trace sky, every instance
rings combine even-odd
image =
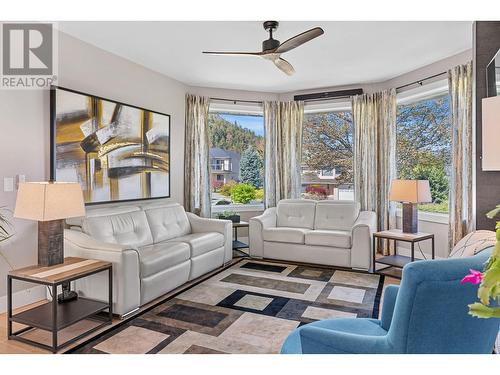
[[[221,114],[220,116],[226,120],[232,123],[237,122],[239,126],[253,131],[256,135],[260,136],[264,136],[264,123],[263,116],[236,115],[230,114]]]

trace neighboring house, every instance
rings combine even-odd
[[[315,185],[320,186],[325,188],[329,195],[333,195],[338,184],[338,182],[335,178],[339,176],[335,168],[331,168],[319,170],[314,170],[303,164],[301,167],[302,171],[302,190],[305,191],[306,187],[310,185]]]
[[[211,148],[210,151],[211,179],[212,184],[216,182],[224,184],[232,180],[239,181],[240,161],[241,155],[235,152],[226,150],[219,148]]]
[[[301,167],[302,173],[301,183],[302,185],[302,192],[306,192],[306,187],[312,185],[324,188],[329,196],[329,199],[352,200],[354,199],[353,190],[353,186],[350,184],[339,184],[337,178],[341,174],[334,168],[330,168],[319,170],[312,169],[303,164]]]

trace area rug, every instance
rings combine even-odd
[[[299,265],[245,259],[200,283],[103,334],[73,349],[71,353],[108,353],[133,354],[137,353],[162,354],[166,353],[209,354],[237,353],[241,354],[264,353],[278,353],[284,340],[290,332],[301,325],[321,319],[377,317],[384,276],[336,268]]]

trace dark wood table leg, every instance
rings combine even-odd
[[[415,243],[413,242],[411,242],[411,261],[412,263],[415,259],[414,247]]]
[[[372,273],[375,273],[376,271],[375,261],[376,257],[376,238],[374,235],[372,238]]]
[[[431,238],[432,244],[432,248],[431,246],[432,252],[432,259],[435,259],[435,241],[434,237]]]
[[[108,268],[108,279],[109,297],[108,295],[109,301],[109,317],[110,323],[112,323],[113,317],[113,311],[112,307],[113,301],[113,282],[112,267]]]
[[[12,314],[12,278],[9,274],[7,277],[7,308],[8,314],[7,321],[8,319],[7,326],[7,331],[8,339],[10,339],[12,335],[12,320],[11,322]]]
[[[57,316],[57,303],[58,305],[57,296],[57,285],[53,285],[52,288],[52,349],[53,353],[56,353],[58,348],[58,337]]]

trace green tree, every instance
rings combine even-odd
[[[241,183],[234,186],[231,191],[231,198],[235,203],[239,203],[246,204],[255,199],[256,199],[256,190],[254,186],[245,183]]]
[[[437,204],[442,203],[448,200],[449,189],[448,180],[447,176],[442,165],[419,165],[414,167],[411,178],[419,180],[428,180],[429,182],[431,192],[432,202]]]
[[[253,146],[249,146],[243,153],[240,160],[240,178],[241,182],[250,184],[257,188],[262,187],[262,176],[261,172],[263,164],[262,158]]]
[[[353,183],[353,124],[351,112],[334,112],[310,114],[306,115],[304,119],[303,136],[303,155],[302,162],[312,169],[317,170],[335,168],[341,175],[336,179],[341,183]]]
[[[413,171],[416,166],[438,166],[444,169],[451,164],[451,144],[450,140],[451,128],[449,113],[449,97],[446,95],[440,97],[421,101],[404,105],[399,105],[397,111],[397,156],[398,176],[401,178],[411,178]]]

